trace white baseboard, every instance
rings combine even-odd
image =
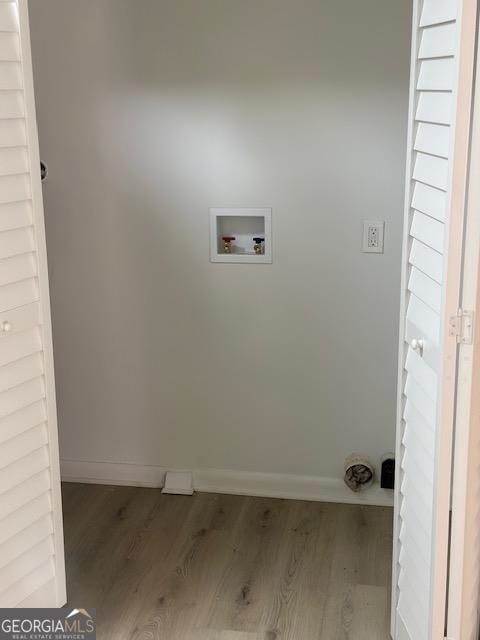
[[[382,489],[376,483],[363,492],[355,493],[348,489],[342,480],[338,478],[298,475],[210,469],[193,470],[193,484],[196,491],[279,498],[385,506],[393,506],[393,491]],[[162,487],[167,469],[159,466],[109,462],[70,460],[61,460],[61,479],[66,482],[76,482],[147,487]]]
[[[224,493],[255,496],[330,502],[362,504],[385,506],[393,506],[393,491],[381,489],[378,484],[374,484],[363,492],[356,493],[351,491],[341,479],[328,477],[236,471],[207,469],[194,471],[194,488],[199,491]]]
[[[135,486],[159,488],[163,486],[166,473],[169,469],[158,466],[110,462],[75,460],[60,460],[61,481],[126,486]]]

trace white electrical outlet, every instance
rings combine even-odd
[[[363,252],[368,253],[383,253],[384,247],[384,221],[380,221],[364,220],[363,235]]]

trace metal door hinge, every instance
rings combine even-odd
[[[461,309],[459,309],[456,315],[450,317],[449,322],[449,335],[455,337],[458,344],[472,344],[473,340],[473,311],[468,311]]]

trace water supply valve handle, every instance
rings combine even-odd
[[[231,253],[231,245],[230,243],[236,239],[234,236],[222,236],[223,246],[224,253]]]
[[[262,237],[253,237],[254,245],[254,251],[257,255],[262,253],[262,242],[264,242],[264,238]]]

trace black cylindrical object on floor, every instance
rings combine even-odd
[[[387,458],[382,462],[381,469],[381,476],[380,483],[382,488],[390,489],[394,489],[395,471],[395,458]]]

